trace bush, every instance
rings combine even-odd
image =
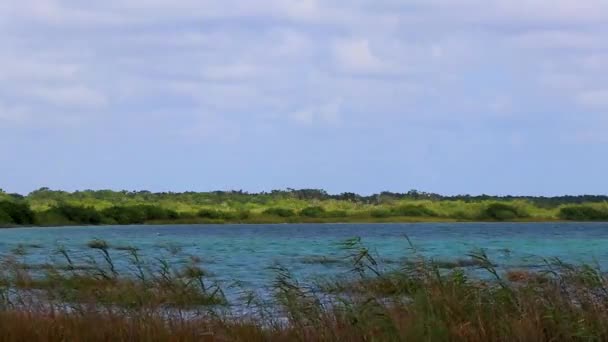
[[[439,216],[434,211],[428,208],[421,205],[405,205],[397,208],[392,209],[390,213],[394,216],[399,216],[420,217],[432,217]]]
[[[114,221],[119,224],[140,224],[144,223],[147,217],[146,215],[145,208],[134,206],[127,207],[113,206],[102,211],[102,215]]]
[[[223,213],[218,210],[212,209],[202,209],[197,213],[198,217],[210,219],[219,219],[223,218]]]
[[[149,205],[138,206],[144,213],[147,220],[160,220],[175,219],[179,218],[179,214],[173,210],[163,208],[159,206]]]
[[[251,215],[251,213],[247,210],[242,210],[237,212],[238,218],[242,220],[248,219]]]
[[[52,208],[51,209],[36,213],[36,224],[43,226],[57,226],[70,225],[75,223],[69,220],[63,215]]]
[[[10,216],[5,212],[2,210],[0,210],[0,225],[10,225],[14,224],[14,222]]]
[[[580,205],[572,206],[564,207],[560,209],[559,217],[564,220],[583,221],[593,221],[608,220],[608,211],[604,211],[588,206]]]
[[[347,212],[343,210],[336,210],[326,211],[323,207],[317,206],[312,206],[304,209],[300,211],[300,216],[314,218],[335,218],[344,217],[348,216]]]
[[[510,220],[518,218],[527,217],[527,215],[521,212],[514,206],[502,203],[493,203],[488,205],[481,215],[481,219],[489,219],[501,221]]]
[[[27,203],[19,203],[7,201],[2,201],[0,204],[0,212],[4,214],[0,214],[0,220],[7,221],[3,224],[32,225],[35,221],[35,215]]]
[[[238,211],[231,211],[223,212],[225,221],[226,220],[245,220],[249,218],[251,213],[247,210],[240,210]]]
[[[343,210],[331,210],[333,211],[328,211],[325,213],[325,217],[334,218],[336,218],[347,217],[348,215],[347,211]]]
[[[285,218],[290,217],[296,216],[296,214],[293,209],[279,208],[269,208],[263,212],[263,214],[281,217]]]
[[[449,215],[449,216],[457,219],[464,220],[470,220],[475,219],[475,215],[473,214],[468,213],[462,210],[458,210]]]
[[[326,212],[325,209],[319,206],[311,206],[313,207],[308,207],[300,211],[300,215],[302,216],[314,218],[318,218],[324,216]]]
[[[115,220],[116,221],[121,224],[140,224],[150,220],[162,220],[175,219],[179,218],[179,214],[173,210],[163,208],[159,206],[151,205],[138,205],[136,206],[130,206],[120,207],[116,206],[105,210],[104,215]]]
[[[59,217],[65,218],[67,221],[75,223],[84,224],[89,224],[96,225],[102,223],[102,216],[98,211],[91,207],[87,207],[75,206],[66,204],[62,204],[57,206],[50,209],[47,214],[56,218]]]
[[[370,212],[370,214],[371,216],[377,218],[384,218],[392,216],[391,211],[387,209],[375,209]]]
[[[197,217],[218,220],[244,220],[250,217],[250,212],[245,210],[237,211],[224,211],[212,209],[202,209],[197,213]]]

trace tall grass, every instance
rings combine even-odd
[[[600,269],[589,265],[573,266],[557,260],[548,260],[543,271],[531,273],[525,270],[498,270],[482,251],[470,253],[467,264],[454,263],[450,268],[417,254],[413,245],[406,261],[397,269],[384,268],[378,257],[355,238],[342,243],[343,260],[351,265],[351,271],[343,277],[306,282],[294,276],[287,267],[274,265],[275,277],[269,298],[248,292],[241,297],[235,308],[227,305],[219,287],[208,284],[209,278],[195,257],[179,268],[160,258],[150,264],[133,248],[126,248],[120,256],[127,259],[130,271],[124,272],[118,267],[114,251],[101,239],[89,243],[94,261],[79,265],[65,248],[57,251],[64,260],[52,265],[27,265],[22,262],[23,249],[5,258],[0,276],[0,340],[5,341],[603,341],[608,339],[608,279]],[[472,277],[465,266],[472,266],[486,271],[484,276]]]
[[[47,304],[60,303],[80,312],[83,304],[90,304],[123,308],[156,308],[160,307],[183,308],[210,305],[222,305],[226,303],[223,293],[217,285],[206,281],[207,273],[201,266],[199,258],[191,257],[187,263],[178,267],[172,265],[164,258],[155,258],[153,264],[143,261],[136,248],[121,248],[122,252],[119,257],[126,260],[126,267],[118,267],[115,258],[107,242],[96,238],[87,244],[93,253],[87,255],[81,262],[77,262],[65,248],[59,247],[56,254],[64,261],[57,261],[53,264],[42,264],[34,265],[26,264],[16,256],[26,253],[20,249],[4,259],[0,271],[0,292],[5,293],[3,304],[10,306],[14,304],[33,300]]]

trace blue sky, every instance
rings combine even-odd
[[[422,190],[450,194],[467,193],[555,195],[562,194],[608,194],[608,3],[604,0],[371,0],[128,0],[87,1],[81,0],[8,0],[0,4],[0,189],[24,193],[43,186],[68,190],[92,188],[167,191],[234,189],[257,191],[281,188],[324,188],[333,193]]]

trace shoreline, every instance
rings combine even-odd
[[[223,226],[234,225],[245,226],[268,225],[274,226],[295,225],[309,224],[336,225],[343,225],[402,224],[432,224],[437,223],[478,224],[517,224],[534,223],[583,224],[606,224],[608,221],[576,221],[556,219],[547,219],[543,218],[533,219],[525,219],[498,221],[496,220],[472,220],[452,219],[448,218],[444,219],[426,219],[405,217],[394,220],[356,220],[350,221],[338,220],[334,221],[328,220],[293,220],[277,222],[272,220],[264,221],[262,220],[253,222],[241,221],[221,221],[199,220],[151,221],[138,224],[102,224],[94,225],[72,224],[44,225],[28,225],[0,226],[0,230],[9,229],[40,228],[84,228],[107,227],[119,227],[172,226]]]

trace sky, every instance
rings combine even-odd
[[[199,0],[5,0],[0,3],[0,189],[23,194],[41,187],[66,190],[98,189],[170,191],[246,190],[258,191],[287,188],[323,188],[334,194],[349,191],[367,194],[385,190],[403,192],[414,189],[445,194],[509,194],[513,195],[608,194],[608,1],[604,0]]]

